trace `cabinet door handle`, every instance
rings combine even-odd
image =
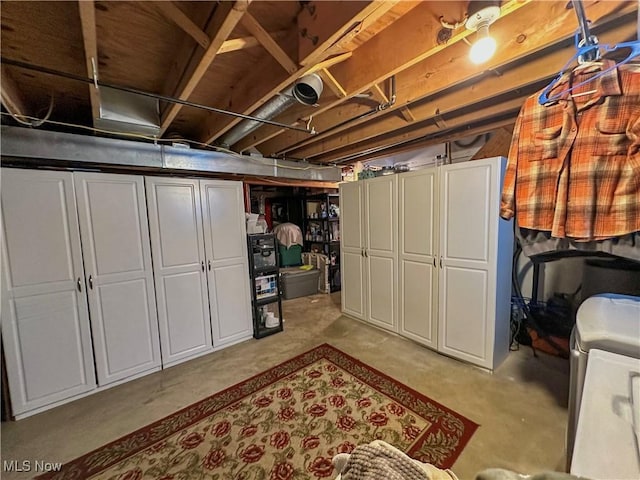
[[[203,273],[205,270],[205,266],[204,261],[201,261],[201,267]]]
[[[93,289],[93,282],[92,275],[89,275],[88,281],[90,289]]]
[[[366,249],[365,248],[364,253],[365,257],[369,258],[368,257],[368,253]]]
[[[79,276],[77,279],[77,288],[79,292],[82,292],[81,279]]]
[[[439,262],[440,268],[441,268],[443,267],[442,262],[442,258],[441,256]]]
[[[361,249],[361,256],[364,257],[364,249]]]
[[[433,258],[433,266],[435,269],[436,265],[436,260],[434,256]]]
[[[211,262],[212,261],[208,260],[208,270],[211,271]]]

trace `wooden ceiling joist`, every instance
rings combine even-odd
[[[202,48],[207,49],[211,42],[209,36],[197,25],[176,5],[170,1],[154,1],[153,4],[167,19],[173,22],[194,39]]]
[[[342,85],[347,93],[342,102],[354,96],[373,89],[391,75],[407,69],[419,63],[423,60],[443,50],[446,46],[437,44],[437,32],[442,28],[439,19],[433,15],[429,2],[420,2],[410,12],[397,20],[356,50],[357,55],[336,66],[332,71],[336,81]],[[270,145],[264,149],[259,148],[264,155],[282,151],[289,145],[296,144],[305,140],[301,135],[288,135],[285,131],[286,139],[279,143],[277,136],[273,143],[278,143],[277,147]],[[531,1],[529,0],[509,0],[502,8],[502,18],[512,14]],[[450,39],[447,45],[451,45],[463,39],[471,33],[465,29]],[[338,123],[321,122],[317,128],[320,132]],[[268,137],[273,138],[269,129],[264,129]],[[339,105],[340,101],[330,106],[331,110]],[[319,112],[313,112],[317,119]],[[315,138],[306,138],[311,142]],[[260,145],[259,141],[253,145]]]
[[[307,73],[313,73],[317,71],[324,70],[328,69],[337,64],[347,60],[352,56],[353,52],[348,52],[336,55],[332,57],[318,63],[313,66]]]
[[[339,98],[344,98],[347,94],[344,88],[339,84],[335,78],[328,69],[323,69],[318,72],[322,78],[325,85]]]
[[[402,117],[407,123],[411,123],[417,120],[416,119],[416,118],[411,111],[409,107],[406,106],[399,109],[400,113]]]
[[[226,40],[221,46],[218,51],[218,55],[222,54],[254,47],[261,45],[257,38],[253,36],[249,36],[247,37],[242,37]],[[268,34],[276,41],[281,39],[287,36],[286,29]]]
[[[325,52],[331,47],[336,47],[340,41],[348,37],[357,35],[359,31],[377,20],[394,6],[396,1],[383,2],[369,1],[313,1],[306,2],[297,20],[299,36],[298,49],[298,57],[300,65],[311,66],[319,62],[318,52]],[[342,53],[338,51],[334,53]]]
[[[512,91],[525,91],[541,81],[549,80],[557,74],[558,66],[564,64],[574,51],[574,46],[565,44],[564,48],[559,48],[547,55],[532,59],[516,67],[503,69],[498,79],[490,72],[486,72],[484,76],[477,79],[467,87],[460,89],[453,88],[433,96],[426,100],[412,103],[411,113],[416,123],[435,118],[437,112],[446,113],[470,107],[504,95]],[[341,148],[346,144],[376,138],[382,134],[404,129],[407,125],[403,117],[387,114],[377,121],[357,126],[352,126],[341,134],[331,132],[331,137],[317,144],[311,144],[293,151],[291,157],[313,158]],[[636,26],[632,15],[627,15],[625,22],[618,24],[613,29],[598,35],[602,43],[612,43],[621,39],[633,38]]]
[[[329,48],[355,25],[362,21],[363,16],[381,16],[393,6],[396,2],[381,2],[360,1],[352,2],[356,8],[352,10],[338,10],[334,12],[331,22],[335,30],[333,34],[326,29],[327,25],[322,25],[323,37],[319,37],[315,50],[304,50],[304,59],[297,62],[302,66],[294,74],[284,75],[274,69],[270,57],[264,60],[256,66],[253,75],[246,75],[235,90],[234,95],[237,99],[234,110],[246,114],[250,114],[276,94],[307,73],[318,63],[338,53]],[[208,118],[202,130],[200,141],[207,143],[211,143],[222,136],[241,120],[237,118],[233,119],[212,114]],[[310,2],[321,4],[323,9],[330,4],[341,4],[345,2]],[[291,39],[297,39],[299,34],[298,28],[290,32]],[[299,17],[304,16],[308,9],[304,8]],[[328,44],[320,38],[326,38],[332,41]],[[311,28],[315,24],[307,22],[307,28]],[[313,17],[316,23],[317,17]]]
[[[330,163],[338,161],[366,150],[385,147],[426,137],[443,133],[442,128],[432,122],[427,122],[423,126],[380,136],[372,140],[353,144],[340,150],[324,155],[318,159],[318,163]],[[507,115],[509,119],[503,119],[504,124],[512,123],[526,96],[522,96],[503,102],[490,105],[480,111],[472,111],[447,120],[447,127],[444,132],[462,128],[473,123],[491,123],[497,118]]]
[[[291,74],[297,71],[298,66],[280,46],[250,13],[246,12],[240,22],[277,61],[287,72]]]
[[[372,93],[374,99],[380,103],[388,103],[389,99],[387,95],[384,91],[380,86],[379,84],[375,84],[371,89],[371,93]]]
[[[84,52],[87,76],[92,79],[97,72],[98,66],[97,33],[96,35],[95,5],[93,0],[79,0],[78,3],[79,14],[81,23]],[[94,85],[90,84],[88,86],[91,105],[92,121],[100,117],[100,99],[98,90]]]
[[[202,54],[192,58],[185,74],[176,89],[173,96],[186,101],[193,92],[215,58],[220,48],[246,12],[251,0],[236,0],[232,2],[222,2],[217,6],[212,20],[207,28],[208,32],[212,35],[209,46]],[[161,135],[167,130],[183,106],[179,104],[173,104],[163,113],[161,121]]]
[[[2,103],[9,112],[15,115],[27,115],[27,110],[24,95],[19,88],[17,83],[5,65],[1,65],[0,90]]]
[[[542,27],[531,22],[531,9],[536,8],[533,3],[512,15],[509,20],[500,26],[501,38],[505,39],[493,58],[480,69],[469,61],[467,57],[468,47],[463,44],[452,46],[446,51],[434,55],[396,75],[397,101],[387,112],[397,110],[421,98],[436,94],[443,90],[481,76],[485,71],[502,67],[510,63],[534,54],[552,45],[564,42],[574,36],[576,26],[575,13],[571,10],[566,10],[563,5],[555,3],[549,5],[549,12],[557,21]],[[288,131],[259,146],[259,150],[266,155],[293,152],[289,145],[294,145],[298,148],[315,143],[326,137],[322,132],[337,124],[344,122],[345,115],[344,110],[351,108],[345,105],[314,116],[314,124],[320,134],[313,138]],[[598,2],[587,5],[589,18],[594,20],[594,26],[612,26],[610,36],[614,36],[613,44],[624,39],[617,30],[617,23],[620,19],[633,16],[634,8],[630,1],[623,8],[610,2]],[[566,57],[559,59],[557,64],[549,63],[546,67],[560,68],[572,54],[567,50]],[[356,122],[343,126],[342,130],[351,129],[361,122]],[[330,135],[334,135],[341,130],[333,130]]]

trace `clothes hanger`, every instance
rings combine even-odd
[[[604,75],[614,69],[636,57],[640,56],[640,40],[621,43],[612,46],[606,45],[599,47],[597,37],[591,35],[589,29],[589,22],[587,18],[582,0],[571,0],[571,4],[576,13],[579,28],[574,37],[574,41],[577,52],[562,69],[559,73],[543,91],[538,98],[539,104],[544,106],[554,103],[568,93]],[[573,69],[573,73],[584,66],[598,65],[596,61],[606,54],[622,48],[630,48],[630,53],[625,59],[601,71],[597,74],[564,90],[549,97],[551,91],[567,71],[569,66],[577,59],[579,66]],[[571,96],[572,98],[596,92],[593,90],[588,92],[581,92]],[[640,23],[639,25],[639,40],[640,38]],[[578,40],[580,34],[583,40]],[[586,61],[591,63],[585,65]]]
[[[565,65],[547,87],[543,90],[538,99],[540,105],[546,106],[556,102],[566,93],[568,93],[602,76],[616,68],[627,63],[633,59],[640,56],[640,41],[636,41],[624,42],[613,45],[579,45],[577,39],[578,33],[576,33],[576,44],[577,52]],[[598,62],[584,63],[584,58],[588,58],[595,53],[597,61],[604,55],[625,48],[629,48],[630,52],[625,59],[603,70],[586,80],[578,83],[549,97],[550,92],[565,74],[573,63],[577,59],[580,64],[577,68],[585,68],[591,66],[598,65]],[[575,94],[574,96],[586,95],[594,91]]]

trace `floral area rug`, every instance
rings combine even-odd
[[[63,466],[62,470],[40,478],[134,480],[148,479],[177,480],[203,479],[222,480],[296,480],[334,478],[331,458],[337,453],[349,452],[357,446],[378,439],[384,440],[419,460],[444,468],[451,467],[478,425],[432,400],[329,345],[324,344],[111,443]]]

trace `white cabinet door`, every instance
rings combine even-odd
[[[441,214],[443,219],[440,236],[442,267],[440,272],[439,346],[441,352],[486,368],[493,368],[492,362],[494,341],[496,285],[496,242],[498,219],[499,172],[500,166],[496,158],[444,166],[441,170]]]
[[[206,180],[200,180],[200,187],[202,202],[205,245],[207,265],[210,312],[214,347],[239,341],[251,337],[253,332],[250,294],[244,205],[241,182]]]
[[[371,323],[392,331],[397,331],[397,230],[398,226],[397,205],[397,176],[391,175],[365,181],[364,189],[365,219],[365,261],[367,318]]]
[[[190,179],[145,177],[152,250],[163,366],[168,366],[213,350],[209,313],[199,181]]]
[[[13,411],[16,415],[87,392],[95,388],[95,379],[87,304],[84,289],[84,277],[72,177],[68,172],[2,169],[2,215],[3,223],[2,260],[2,328],[8,378]]]
[[[399,294],[399,331],[402,335],[435,349],[437,348],[437,256],[437,171],[434,167],[399,175],[398,183],[399,223]]]
[[[362,188],[363,182],[340,183],[340,221],[341,243],[341,287],[342,311],[346,314],[364,320],[366,316],[365,307],[365,287],[364,282],[365,278],[364,235],[364,212]]]
[[[92,173],[73,173],[77,197],[86,275],[97,371],[99,385],[105,385],[159,367],[161,363],[160,356],[158,328],[143,177],[139,176]]]

